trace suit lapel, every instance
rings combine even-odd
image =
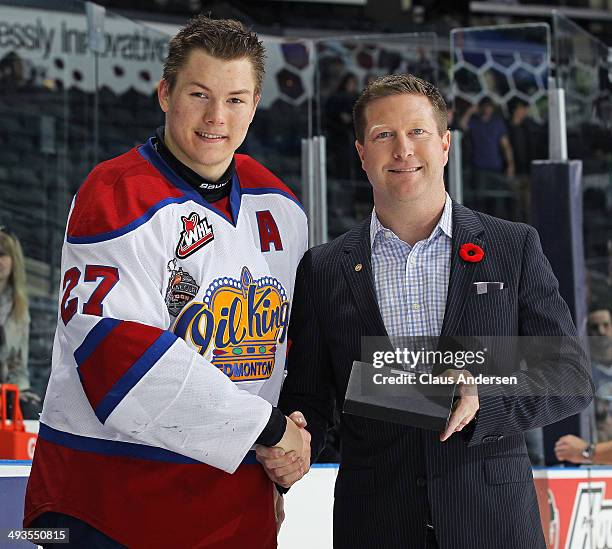
[[[367,218],[364,222],[352,229],[347,235],[343,250],[342,265],[345,277],[367,330],[367,334],[373,336],[387,335],[380,311],[373,282],[371,263],[370,226],[370,218]]]
[[[442,336],[454,335],[465,308],[465,304],[477,275],[480,271],[480,263],[472,263],[462,260],[459,255],[460,248],[463,244],[471,242],[480,246],[486,252],[486,244],[483,233],[484,229],[480,221],[473,211],[453,201],[453,210],[452,245],[449,283],[443,324],[441,332]]]

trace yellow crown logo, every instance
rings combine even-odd
[[[207,290],[202,303],[193,303],[181,313],[175,324],[174,332],[187,341],[191,341],[201,354],[206,354],[212,344],[212,362],[234,381],[268,379],[271,375],[274,367],[277,344],[285,341],[289,318],[289,305],[284,288],[275,278],[269,276],[254,280],[247,267],[243,267],[240,280],[227,277],[216,279]]]

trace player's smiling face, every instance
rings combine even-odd
[[[365,113],[366,122],[363,144],[356,142],[356,147],[364,169],[373,188],[375,204],[379,207],[404,202],[437,199],[444,196],[443,170],[447,162],[451,134],[447,131],[440,135],[433,109],[427,97],[414,94],[401,94],[388,96],[376,99],[367,105]]]
[[[200,49],[195,49],[190,54],[185,64],[179,71],[174,87],[170,90],[166,81],[162,80],[158,90],[159,103],[166,114],[165,142],[169,149],[180,161],[205,178],[215,181],[222,175],[229,165],[235,151],[242,143],[254,115],[259,98],[255,93],[255,78],[252,64],[248,59],[222,60],[211,56]]]

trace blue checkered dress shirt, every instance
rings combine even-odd
[[[372,213],[370,230],[372,265],[376,294],[382,318],[388,334],[393,339],[403,337],[426,336],[438,336],[441,331],[444,316],[450,270],[450,261],[452,238],[452,202],[447,193],[443,213],[429,237],[410,246],[381,224],[374,209]]]

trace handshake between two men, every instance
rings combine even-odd
[[[311,435],[305,428],[307,424],[302,412],[296,411],[289,416],[285,418],[287,423],[285,433],[275,447],[258,446],[256,450],[257,460],[261,463],[270,479],[278,485],[288,488],[307,473],[310,467],[311,448],[310,444]]]
[[[275,483],[283,487],[288,488],[303,477],[310,470],[311,452],[311,435],[306,429],[307,423],[305,418],[301,412],[295,411],[286,418],[287,425],[284,435],[275,447],[257,446],[256,450],[257,460],[261,463],[270,479]],[[458,370],[447,370],[441,376],[453,379],[458,385],[458,398],[455,402],[445,431],[440,434],[440,441],[444,442],[454,433],[460,431],[473,420],[480,406],[476,385],[459,381]],[[462,376],[472,378],[472,374],[464,369]]]
[[[286,431],[275,447],[257,446],[256,451],[257,460],[261,463],[268,477],[277,485],[288,488],[303,477],[310,470],[311,456],[311,435],[306,429],[307,423],[305,418],[301,412],[295,411],[286,418]],[[457,392],[459,397],[455,402],[446,428],[440,435],[440,441],[444,442],[454,433],[460,431],[473,421],[480,406],[476,385],[459,381],[458,371],[448,370],[441,375],[454,380],[458,387]],[[275,512],[277,524],[278,531],[284,518],[283,498],[275,488],[274,493]],[[473,378],[472,374],[464,369],[463,376]]]

